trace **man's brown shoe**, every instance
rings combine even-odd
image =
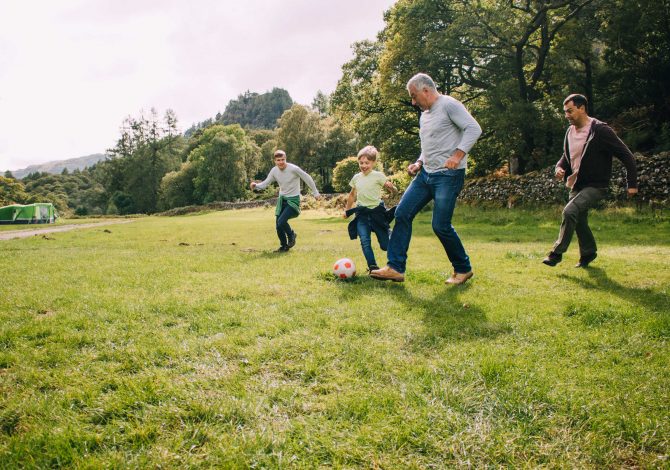
[[[370,271],[370,277],[380,280],[390,280],[394,282],[404,282],[404,274],[398,272],[389,266],[386,266],[382,268]]]
[[[447,284],[459,285],[464,283],[473,276],[473,271],[469,271],[468,273],[454,273],[444,282]]]

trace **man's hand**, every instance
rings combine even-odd
[[[461,161],[465,156],[465,152],[457,148],[452,155],[445,161],[444,167],[450,169],[457,169]]]
[[[628,188],[627,191],[628,197],[632,197],[636,195],[638,193],[638,189],[636,188]]]
[[[557,167],[555,170],[555,176],[557,180],[561,181],[563,180],[565,175],[565,171],[563,168]]]
[[[420,170],[422,165],[417,163],[412,163],[407,167],[407,171],[410,176],[415,176],[419,170]]]
[[[257,184],[256,182],[252,181],[250,184],[250,188],[252,191],[256,189],[255,188]]]

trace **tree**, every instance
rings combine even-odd
[[[324,93],[320,90],[318,90],[312,102],[311,106],[313,110],[319,113],[321,117],[327,117],[330,113],[330,97]]]
[[[251,141],[239,125],[214,125],[203,132],[188,157],[188,161],[192,162],[196,176],[193,180],[194,188],[194,199],[199,203],[207,203],[215,201],[231,201],[244,195],[249,177],[247,172],[249,168],[254,168],[257,164],[260,152],[258,146]]]
[[[350,188],[349,184],[354,175],[359,172],[358,160],[356,156],[350,156],[337,162],[333,171],[333,180],[332,184],[335,191],[340,192],[349,192],[351,188]]]
[[[612,116],[613,125],[622,130],[624,140],[634,148],[645,151],[670,150],[670,0],[617,0],[604,3],[598,14],[602,26],[602,43],[604,66],[595,72],[596,89],[600,90],[600,111],[604,117]]]
[[[396,162],[413,159],[418,155],[418,111],[412,107],[405,88],[406,81],[420,70],[431,75],[442,92],[453,95],[465,103],[482,125],[485,133],[472,155],[478,168],[494,168],[506,159],[515,171],[521,173],[544,165],[561,145],[556,135],[556,106],[547,65],[554,59],[552,45],[561,31],[576,22],[583,10],[597,0],[528,0],[505,2],[498,0],[399,0],[385,16],[386,25],[375,43],[366,42],[354,44],[355,58],[343,66],[343,75],[332,98],[336,114],[351,123],[363,139],[377,144],[388,157]]]
[[[108,151],[112,158],[98,165],[97,172],[107,191],[114,200],[114,205],[120,213],[130,210],[151,214],[157,210],[158,193],[163,176],[167,173],[178,169],[182,161],[183,138],[179,134],[177,128],[177,118],[172,110],[167,110],[160,121],[156,110],[152,109],[147,118],[142,111],[139,118],[127,117],[121,129],[121,135],[115,147]]]
[[[24,184],[12,178],[4,177],[0,177],[0,206],[15,204],[23,204],[27,203],[29,199],[29,195],[26,193]]]
[[[325,132],[325,139],[320,150],[321,158],[318,159],[318,165],[317,169],[322,183],[322,190],[326,192],[332,191],[333,187],[331,183],[333,170],[337,162],[348,156],[356,153],[356,135],[345,125],[341,122],[330,117],[322,118],[321,125]]]
[[[158,206],[159,210],[167,210],[172,208],[181,207],[197,203],[194,197],[195,188],[194,181],[197,175],[196,171],[196,167],[191,160],[182,164],[180,170],[167,173],[163,178],[160,184]]]
[[[260,94],[248,91],[238,96],[237,100],[231,100],[228,104],[221,118],[216,121],[226,125],[233,124],[238,124],[243,127],[270,129],[276,128],[277,120],[284,112],[292,106],[293,102],[289,94],[286,90],[279,88],[274,88],[271,92]]]
[[[325,133],[321,125],[321,119],[319,114],[299,104],[294,104],[289,110],[285,111],[279,120],[279,126],[277,130],[277,145],[287,153],[288,160],[296,164],[309,172],[316,171],[320,166],[320,152],[325,140]]]

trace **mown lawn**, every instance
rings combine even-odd
[[[347,255],[365,267],[359,244],[346,236],[346,222],[334,214],[306,210],[293,224],[299,234],[297,247],[288,254],[277,254],[272,209],[219,212],[174,218],[148,217],[127,224],[93,228],[0,243],[0,467],[150,467],[437,468],[461,466],[550,467],[670,467],[670,217],[621,209],[594,213],[591,223],[599,243],[599,257],[588,270],[575,269],[576,243],[555,269],[540,264],[557,233],[560,211],[487,210],[458,207],[454,223],[471,255],[476,276],[466,286],[448,287],[442,283],[449,273],[448,262],[430,228],[430,214],[421,214],[416,221],[405,284],[384,283],[360,276],[351,282],[335,281],[328,271],[334,260]]]

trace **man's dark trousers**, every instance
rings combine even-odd
[[[561,255],[567,251],[573,235],[576,232],[579,244],[580,257],[587,257],[596,253],[597,247],[595,239],[588,225],[588,211],[595,206],[603,199],[607,196],[608,192],[606,188],[585,187],[579,190],[570,191],[568,204],[564,208],[562,216],[562,221],[558,238],[554,245],[552,252],[557,255]]]

